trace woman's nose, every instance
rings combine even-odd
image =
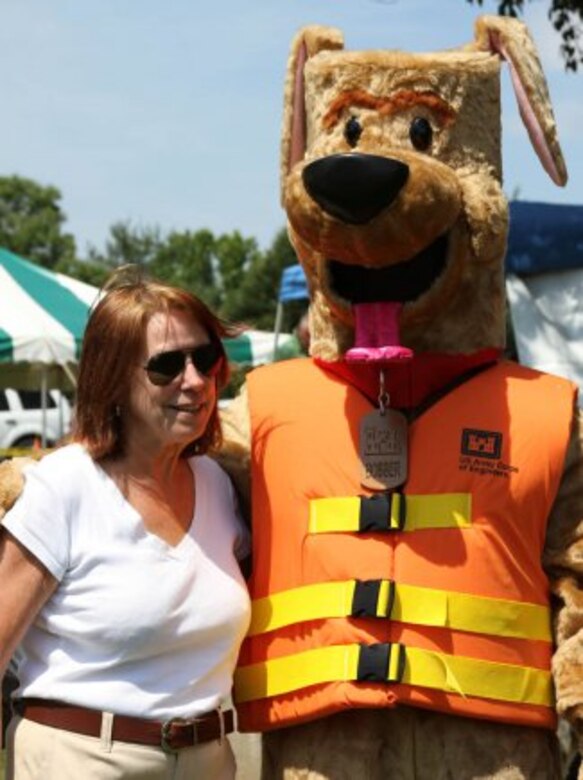
[[[205,375],[198,371],[191,358],[188,354],[185,359],[185,365],[182,377],[182,383],[198,387],[203,386],[207,378]]]

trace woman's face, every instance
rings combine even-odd
[[[168,313],[156,313],[148,323],[143,355],[132,376],[128,405],[122,411],[127,443],[130,447],[136,444],[151,451],[173,448],[181,449],[186,445],[202,436],[205,431],[217,401],[216,378],[198,372],[189,356],[184,363],[184,368],[167,384],[162,385],[153,382],[144,368],[151,358],[169,351],[190,350],[211,342],[206,330],[187,312],[175,310]]]

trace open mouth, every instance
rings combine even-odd
[[[415,300],[431,287],[444,269],[446,264],[448,240],[447,235],[442,235],[426,248],[409,260],[382,268],[368,268],[358,265],[350,265],[334,260],[328,260],[329,285],[332,292],[353,304],[387,301],[402,303]]]

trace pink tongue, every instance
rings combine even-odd
[[[356,329],[355,346],[346,353],[345,357],[347,361],[386,361],[411,359],[414,354],[411,350],[400,345],[398,320],[402,307],[402,303],[384,302],[355,304],[353,308]]]

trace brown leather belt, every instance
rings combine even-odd
[[[183,748],[218,739],[233,731],[233,710],[214,710],[208,713],[188,719],[176,718],[161,722],[121,715],[114,715],[111,740],[161,747],[165,752],[174,752]],[[24,718],[47,726],[93,737],[100,737],[102,726],[102,712],[57,701],[34,698],[25,698],[15,701],[15,711]]]

